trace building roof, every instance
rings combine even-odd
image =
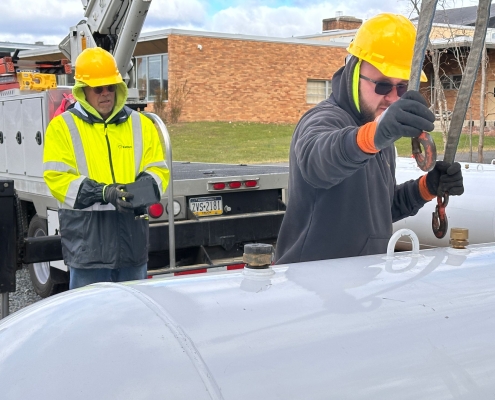
[[[298,36],[294,37],[295,39],[314,40],[320,40],[339,41],[340,38],[343,43],[349,43],[349,41],[353,39],[358,29],[347,30],[343,29],[333,29],[335,30],[330,30],[308,35]]]
[[[442,49],[457,47],[471,47],[473,40],[473,36],[454,36],[456,37],[438,38],[431,41],[432,46],[433,48]],[[485,42],[485,47],[491,49],[495,48],[495,28],[488,28],[486,35]]]
[[[478,6],[471,6],[467,7],[463,7],[450,9],[436,9],[433,22],[436,23],[448,24],[461,25],[474,25],[476,21],[477,14],[477,10]],[[490,10],[490,22],[489,27],[495,27],[495,4],[492,4]],[[412,19],[413,21],[417,21],[418,17]]]
[[[13,52],[18,49],[20,50],[37,49],[48,47],[41,44],[28,44],[24,43],[8,42],[1,42],[0,40],[0,52]]]
[[[166,39],[171,35],[176,35],[202,37],[206,37],[224,39],[265,42],[308,45],[316,46],[339,47],[346,48],[349,42],[345,37],[341,40],[336,39],[332,41],[310,40],[295,37],[287,38],[283,38],[259,36],[238,34],[233,34],[213,32],[176,29],[163,29],[141,33],[137,43]],[[28,50],[24,50],[19,54],[21,58],[41,57],[61,53],[58,46],[42,46],[44,47]]]
[[[154,40],[163,38],[166,38],[171,35],[193,36],[202,37],[207,37],[225,39],[255,41],[280,43],[328,46],[328,44],[323,43],[320,41],[316,41],[304,40],[300,37],[281,38],[277,37],[271,37],[251,35],[225,33],[202,31],[175,29],[165,29],[163,30],[153,31],[142,33],[140,36],[139,41]],[[343,40],[342,43],[334,42],[331,44],[335,47],[347,47],[347,43]]]

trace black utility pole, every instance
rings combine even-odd
[[[1,318],[6,317],[9,313],[9,292],[15,292],[16,288],[16,229],[14,184],[13,180],[0,180],[0,290],[2,302],[1,303]]]

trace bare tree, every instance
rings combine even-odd
[[[478,153],[478,163],[483,163],[483,150],[484,142],[485,120],[485,108],[486,86],[486,69],[488,61],[486,47],[485,43],[483,50],[481,64],[481,76],[480,99],[480,128],[479,132]]]

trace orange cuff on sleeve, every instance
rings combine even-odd
[[[428,175],[423,175],[419,180],[419,189],[421,197],[426,201],[430,201],[437,197],[436,195],[432,195],[429,191],[427,187],[426,180],[426,176]]]
[[[371,122],[364,125],[358,130],[357,137],[357,143],[359,148],[364,152],[370,154],[376,154],[379,150],[375,148],[374,141],[374,137],[377,125],[377,122]]]

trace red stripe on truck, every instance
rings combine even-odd
[[[245,265],[244,263],[240,264],[235,264],[229,265],[227,266],[227,270],[232,270],[243,269]]]
[[[174,276],[186,275],[200,273],[206,273],[207,271],[206,267],[205,269],[198,269],[187,271],[176,272],[175,271]]]

